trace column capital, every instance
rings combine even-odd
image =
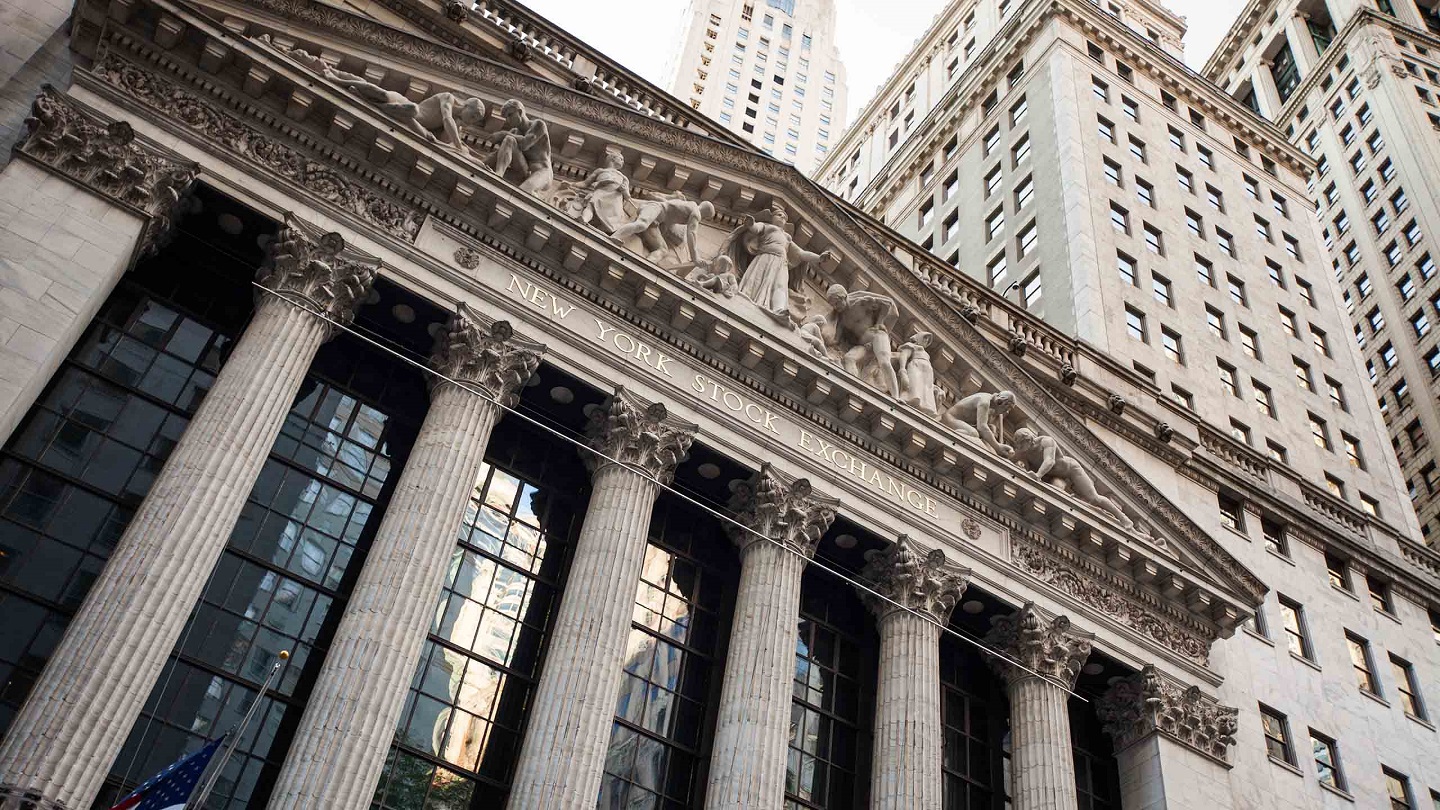
[[[602,404],[586,408],[590,422],[587,428],[588,446],[597,453],[583,453],[585,462],[593,474],[608,465],[617,462],[637,469],[667,485],[673,478],[675,467],[686,458],[698,426],[679,419],[670,414],[663,403],[646,401],[628,391],[622,386],[617,386],[613,395]]]
[[[276,236],[269,259],[257,273],[257,283],[300,306],[296,299],[303,299],[306,308],[316,312],[337,323],[347,323],[370,292],[380,261],[347,244],[343,236],[337,232],[326,232],[287,213],[285,225]]]
[[[33,100],[30,115],[25,119],[26,133],[17,146],[17,152],[41,165],[109,199],[138,210],[151,217],[141,244],[145,250],[153,249],[168,237],[177,206],[199,173],[199,165],[137,136],[129,122],[112,120],[47,84]]]
[[[757,534],[778,542],[808,558],[813,556],[820,539],[833,521],[840,500],[815,494],[809,479],[789,480],[765,462],[752,477],[744,481],[733,481],[730,486],[732,493],[729,505],[737,520],[754,532],[745,531],[731,524],[725,526],[734,544],[743,551],[760,539]]]
[[[1081,667],[1090,653],[1094,634],[1074,630],[1068,616],[1049,616],[1031,601],[1013,614],[992,618],[992,630],[986,636],[987,642],[1034,673],[1059,682],[1068,688],[1073,687]],[[1030,672],[996,656],[988,656],[991,666],[1008,684],[1034,676]]]
[[[1184,686],[1163,675],[1151,663],[1133,675],[1111,679],[1109,688],[1096,706],[1097,713],[1119,752],[1155,733],[1162,733],[1206,756],[1226,763],[1238,724],[1238,709],[1220,704],[1217,700],[1202,693],[1198,686]]]
[[[883,550],[870,552],[862,573],[863,578],[880,593],[907,608],[923,612],[943,626],[948,624],[951,613],[968,585],[971,571],[948,562],[942,549],[925,550],[902,533],[892,545]],[[900,609],[868,593],[862,593],[862,600],[878,619]]]
[[[545,348],[542,344],[516,335],[510,322],[491,318],[472,309],[463,302],[458,302],[457,308],[437,336],[429,364],[431,368],[448,379],[480,386],[493,396],[499,404],[507,407],[515,405],[520,389],[536,370]],[[432,390],[446,384],[445,380],[432,378]]]

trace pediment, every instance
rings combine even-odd
[[[413,244],[425,216],[442,216],[465,232],[536,265],[572,274],[576,284],[668,327],[696,352],[726,353],[736,369],[763,370],[777,396],[827,409],[826,421],[863,434],[880,456],[953,482],[1111,569],[1171,598],[1183,591],[1187,609],[1228,632],[1264,594],[1264,585],[1087,427],[1085,421],[985,329],[985,307],[896,259],[859,215],[792,168],[744,148],[636,111],[593,92],[582,92],[451,50],[395,48],[393,28],[322,7],[290,26],[283,41],[257,23],[204,67],[211,43],[194,43],[202,69],[240,87],[253,114],[280,120],[352,171],[342,182],[390,191],[386,209],[346,191],[343,214],[377,225],[400,242]],[[464,132],[463,148],[447,139],[444,127],[417,125],[407,108],[446,92],[482,100],[487,113]],[[1044,439],[1017,459],[996,448],[1015,445],[1022,429]],[[134,93],[114,69],[96,80]],[[1026,475],[1048,459],[1052,466],[1045,482]],[[257,0],[255,7],[294,9],[287,0]],[[211,42],[231,30],[195,25]],[[526,116],[516,118],[504,102],[522,100]],[[1001,416],[1000,392],[1013,393],[1014,405]],[[166,126],[200,126],[187,119],[168,121]],[[548,151],[526,138],[543,134]]]

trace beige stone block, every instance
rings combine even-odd
[[[43,363],[56,346],[57,342],[55,338],[42,334],[31,328],[21,325],[5,343],[5,350],[16,354],[38,365]]]

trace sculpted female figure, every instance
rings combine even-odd
[[[623,154],[617,150],[607,148],[603,165],[593,170],[586,179],[572,186],[582,201],[578,217],[587,224],[593,224],[607,234],[611,234],[629,221],[626,215],[625,206],[630,199],[630,182],[622,171],[624,160]]]
[[[898,362],[902,387],[902,398],[905,402],[935,416],[938,412],[935,391],[934,371],[928,348],[933,340],[933,334],[923,330],[916,330],[909,341],[900,346]]]
[[[740,293],[777,318],[787,321],[792,264],[810,264],[821,261],[822,255],[798,248],[785,230],[787,215],[777,202],[772,208],[769,222],[760,222],[747,216],[745,223],[730,234],[720,248],[720,253],[729,256],[740,271]]]

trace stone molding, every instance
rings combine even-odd
[[[1105,581],[1070,560],[1061,559],[1055,552],[1017,533],[1012,536],[1011,558],[1020,570],[1057,589],[1098,613],[1109,617],[1138,632],[1160,646],[1200,666],[1208,666],[1210,648],[1213,638],[1206,629],[1168,614],[1163,605],[1152,604],[1128,592],[1120,584]]]
[[[676,466],[686,458],[698,426],[673,417],[663,403],[646,401],[619,385],[603,404],[588,406],[587,444],[594,452],[581,453],[592,475],[611,464],[619,464],[636,470],[667,485],[672,481]]]
[[[970,570],[950,563],[942,549],[926,550],[902,534],[886,549],[872,553],[862,572],[862,578],[885,597],[899,603],[900,607],[862,591],[861,598],[869,610],[881,619],[904,608],[920,612],[944,626],[948,625],[951,613],[968,585]]]
[[[1091,650],[1094,634],[1074,630],[1068,616],[1048,616],[1032,602],[1028,602],[1013,614],[992,618],[992,630],[984,637],[987,643],[1005,654],[1014,662],[987,653],[987,659],[997,674],[1009,684],[1037,675],[1056,682],[1068,689],[1073,687],[1080,671]]]
[[[112,121],[47,84],[33,100],[30,115],[25,119],[26,133],[15,147],[17,153],[109,199],[139,211],[150,218],[142,243],[142,251],[152,250],[168,237],[179,202],[199,173],[199,164],[183,159],[138,136],[127,121]]]
[[[752,531],[727,523],[726,529],[732,540],[742,551],[763,538],[767,538],[808,559],[813,555],[820,539],[833,521],[840,500],[815,494],[808,479],[786,480],[766,462],[750,479],[731,483],[732,496],[729,505],[737,521]]]
[[[543,344],[515,335],[513,327],[508,321],[493,319],[460,302],[437,337],[429,366],[444,379],[432,378],[432,390],[450,380],[477,385],[484,389],[503,407],[513,407],[518,400],[520,390],[537,369],[545,349]]]
[[[1160,733],[1206,756],[1227,764],[1238,726],[1238,709],[1222,705],[1215,699],[1202,693],[1198,686],[1184,686],[1159,673],[1153,664],[1148,664],[1139,672],[1126,677],[1110,679],[1110,687],[1095,707],[1107,733],[1111,735],[1118,752],[1156,733]]]
[[[1025,398],[1027,406],[1048,423],[1055,435],[1090,456],[1093,464],[1137,502],[1135,507],[1154,518],[1166,534],[1183,537],[1188,545],[1237,592],[1254,602],[1265,590],[1264,585],[1123,460],[1086,429],[1070,410],[1016,365],[1008,355],[954,311],[953,307],[884,250],[861,224],[839,213],[821,191],[790,168],[752,153],[730,147],[610,104],[461,55],[445,52],[445,59],[455,61],[457,77],[484,82],[494,89],[584,119],[597,127],[646,139],[657,147],[672,149],[781,186],[792,207],[797,201],[854,249],[862,262],[881,269],[908,297],[905,302],[917,312],[945,325],[957,346],[971,352],[978,368],[998,375]]]
[[[257,281],[261,286],[293,304],[304,303],[306,308],[332,322],[331,331],[350,321],[369,293],[381,261],[348,245],[339,232],[325,232],[288,213],[285,224],[273,243],[269,259],[257,272]]]

